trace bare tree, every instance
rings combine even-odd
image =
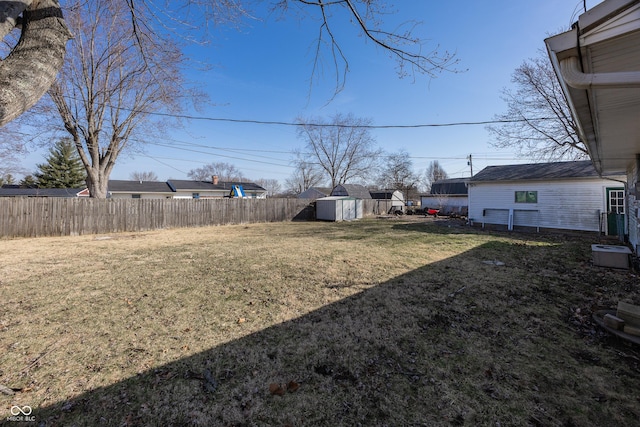
[[[413,170],[413,163],[407,150],[400,150],[399,152],[388,155],[384,157],[384,163],[381,165],[380,174],[378,178],[378,184],[385,189],[390,189],[399,190],[403,192],[405,199],[409,200],[409,191],[416,186],[418,179],[417,175]]]
[[[542,161],[557,160],[574,160],[587,158],[587,148],[578,136],[577,126],[571,114],[565,98],[553,69],[547,56],[542,51],[539,57],[524,61],[513,73],[512,78],[515,89],[503,89],[503,98],[508,107],[507,112],[496,116],[496,120],[504,121],[504,124],[486,127],[494,137],[493,145],[500,148],[514,148],[520,156]]]
[[[66,131],[71,137],[87,172],[87,186],[92,197],[106,198],[109,177],[118,157],[127,146],[132,138],[143,133],[148,140],[163,124],[156,119],[153,126],[148,126],[151,120],[148,112],[171,111],[179,110],[185,89],[179,67],[184,60],[177,46],[166,41],[160,45],[153,34],[144,33],[142,28],[132,28],[128,6],[120,1],[94,0],[90,2],[79,2],[67,12],[66,21],[74,33],[68,52],[67,59],[56,82],[48,92]],[[138,39],[130,37],[135,33]]]
[[[11,123],[3,128],[0,134],[0,177],[10,174],[20,174],[25,172],[20,165],[20,156],[26,153],[26,147],[19,135],[15,129],[15,123]]]
[[[318,164],[304,158],[304,157],[300,151],[294,153],[295,157],[292,163],[295,169],[291,176],[285,180],[286,192],[297,195],[312,187],[320,185],[323,181],[323,174]]]
[[[94,3],[104,6],[103,1],[65,0],[66,14],[64,19],[58,0],[15,0],[0,2],[0,34],[3,38],[15,29],[21,16],[21,34],[20,41],[0,66],[0,127],[32,107],[51,86],[64,61],[65,45],[70,36],[67,26],[71,15],[79,9],[92,8]],[[409,22],[393,30],[385,29],[381,18],[387,13],[387,0],[272,0],[275,9],[287,12],[292,9],[311,16],[319,25],[312,76],[321,75],[322,53],[327,51],[336,76],[336,94],[343,86],[349,65],[334,27],[345,15],[363,37],[398,60],[400,75],[422,73],[433,77],[443,70],[453,71],[457,60],[447,51],[442,52],[438,46],[428,47],[428,41],[413,36],[417,22]],[[195,34],[209,22],[237,22],[238,18],[249,15],[248,7],[254,0],[179,0],[163,3],[162,9],[152,0],[110,0],[109,11],[117,11],[115,17],[120,25],[111,27],[119,33],[127,32],[131,43],[128,48],[139,49],[143,63],[151,64],[155,62],[148,47],[150,41],[162,48],[167,41],[174,43],[177,37],[184,40],[196,38]],[[107,33],[99,32],[95,40],[103,39]]]
[[[371,135],[368,127],[371,123],[369,119],[357,118],[351,114],[337,114],[328,121],[322,119],[308,120],[299,119],[298,137],[306,142],[307,160],[318,164],[330,182],[332,187],[358,179],[366,180],[372,172],[380,154],[380,150],[375,148],[375,140]]]
[[[267,197],[273,197],[281,193],[282,189],[281,185],[277,179],[258,179],[253,182],[267,190]]]
[[[430,163],[425,172],[424,179],[425,186],[427,187],[427,191],[430,191],[432,184],[438,180],[447,179],[448,175],[436,159]]]
[[[152,171],[145,171],[143,172],[132,172],[130,175],[130,179],[137,181],[143,182],[144,181],[158,181],[158,177],[156,173]]]
[[[213,176],[217,176],[220,181],[235,182],[241,182],[247,180],[247,179],[237,167],[231,164],[224,162],[213,162],[202,167],[190,170],[187,175],[190,178],[194,180],[205,181],[211,181]]]

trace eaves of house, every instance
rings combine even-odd
[[[32,188],[10,187],[2,187],[0,190],[0,197],[54,197],[71,198],[80,196],[84,189],[82,188]]]
[[[640,56],[638,48],[640,44],[640,0],[606,0],[579,16],[571,30],[549,38],[545,40],[550,59],[578,127],[578,134],[587,147],[596,169],[599,173],[617,173],[629,170],[636,161],[636,153],[640,152]]]

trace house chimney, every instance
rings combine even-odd
[[[219,179],[217,175],[213,175],[212,178],[212,182],[214,185],[218,185]]]

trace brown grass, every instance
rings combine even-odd
[[[12,406],[31,405],[36,422],[51,425],[231,425],[305,426],[328,425],[527,425],[540,426],[637,425],[640,421],[639,350],[596,329],[590,318],[593,308],[614,306],[619,299],[640,304],[636,275],[590,266],[590,246],[595,237],[487,233],[458,226],[441,226],[430,220],[367,220],[350,223],[283,223],[173,230],[134,234],[9,240],[0,240],[0,384],[18,391],[13,395],[0,394],[0,423],[7,420]],[[496,259],[506,265],[485,263]]]

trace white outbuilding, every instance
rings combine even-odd
[[[490,225],[503,227],[509,230],[520,227],[539,229],[558,229],[601,232],[611,235],[621,235],[626,232],[624,175],[599,176],[591,161],[563,162],[491,166],[484,169],[470,179],[468,188],[469,202],[469,221],[476,225]]]
[[[355,220],[363,217],[363,200],[345,196],[331,196],[316,200],[316,219],[321,220],[332,221]]]

